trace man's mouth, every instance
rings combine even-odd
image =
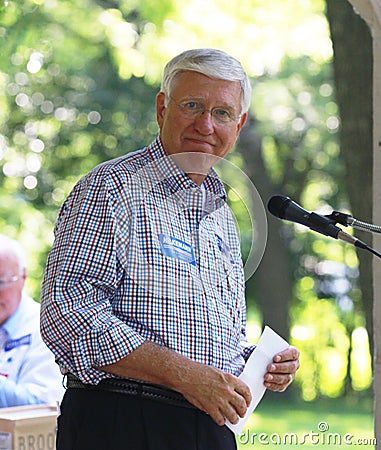
[[[198,145],[203,145],[214,146],[214,144],[208,141],[203,140],[196,138],[188,137],[190,138],[186,138],[186,140],[190,141]]]

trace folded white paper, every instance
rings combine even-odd
[[[267,371],[267,366],[272,362],[275,355],[289,347],[289,344],[269,327],[266,325],[255,349],[250,356],[246,364],[244,369],[239,378],[249,386],[252,396],[252,400],[244,418],[241,418],[237,424],[231,424],[228,420],[225,424],[236,434],[240,434],[242,431],[246,422],[262,398],[266,389],[264,385],[264,376]]]

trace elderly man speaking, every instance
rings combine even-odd
[[[238,377],[255,346],[248,344],[245,337],[245,308],[243,267],[234,221],[229,210],[223,185],[212,167],[219,158],[224,158],[235,143],[246,120],[251,94],[248,78],[239,61],[222,51],[211,49],[198,49],[184,52],[170,61],[165,68],[161,90],[157,96],[156,107],[159,136],[147,147],[98,166],[80,180],[62,206],[55,230],[55,242],[49,257],[43,284],[42,307],[42,334],[68,380],[58,427],[57,450],[64,450],[172,450],[187,449],[227,450],[236,448],[234,435],[225,425],[226,419],[235,424],[244,415],[251,401],[250,389]],[[275,356],[264,378],[265,387],[282,392],[291,382],[299,365],[299,351],[290,347]]]

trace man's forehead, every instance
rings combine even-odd
[[[4,249],[0,250],[0,263],[1,265],[5,265],[18,264],[18,260],[17,255],[13,252],[11,250],[7,251],[7,249]]]
[[[172,91],[181,91],[182,97],[197,98],[214,97],[219,94],[222,98],[229,103],[233,103],[240,102],[242,93],[239,81],[235,81],[212,78],[199,72],[193,71],[183,71],[178,73],[173,80]]]

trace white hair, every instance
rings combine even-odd
[[[172,87],[172,83],[177,74],[184,71],[194,71],[207,76],[213,79],[239,82],[241,86],[241,113],[247,112],[249,108],[251,100],[251,85],[248,77],[240,62],[236,59],[223,51],[215,49],[204,48],[185,51],[169,61],[165,67],[161,87],[161,91],[166,95],[166,101],[169,101]]]
[[[10,238],[6,235],[0,234],[0,253],[10,253],[16,256],[19,266],[20,271],[26,268],[26,256],[24,251],[20,243],[15,240]]]

